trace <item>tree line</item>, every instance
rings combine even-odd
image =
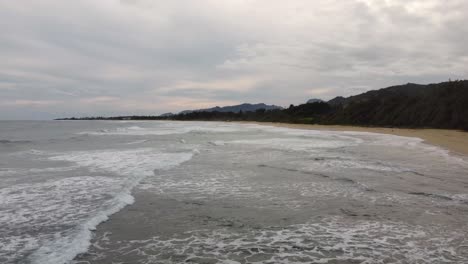
[[[262,109],[255,111],[241,112],[194,112],[165,116],[130,116],[71,118],[66,120],[183,120],[218,121],[242,121],[275,122],[310,124],[324,124],[393,127],[462,129],[468,131],[468,80],[452,81],[428,85],[408,84],[370,91],[362,94],[346,98],[338,97],[327,102],[316,102],[303,104],[295,106],[290,104],[289,108],[269,110]]]

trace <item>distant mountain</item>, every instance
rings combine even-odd
[[[434,86],[439,84],[422,85],[418,84],[408,83],[409,84],[388,87],[377,90],[373,90],[357,95],[351,96],[346,98],[339,96],[327,102],[331,105],[336,106],[341,105],[345,107],[352,103],[360,103],[365,102],[373,98],[380,97],[385,97],[398,95],[414,97],[423,95],[423,94],[428,92],[428,87]]]
[[[358,95],[347,97],[337,97],[327,102],[309,99],[308,103],[296,106],[292,105],[287,109],[263,112],[255,112],[239,114],[233,113],[225,113],[195,112],[184,116],[176,115],[171,119],[188,120],[240,120],[297,123],[332,124],[395,127],[423,127],[461,129],[468,130],[468,81],[452,81],[435,84],[423,85],[410,83],[366,92]],[[228,108],[226,112],[234,111]]]
[[[312,103],[325,102],[323,100],[315,98],[311,99],[310,99],[305,103],[309,103],[307,104]]]
[[[432,128],[462,129],[468,131],[468,80],[423,85],[410,83],[366,92],[358,95],[347,97],[337,97],[327,102],[316,99],[311,99],[307,103],[295,106],[291,105],[286,109],[274,105],[256,104],[247,104],[186,111],[173,115],[167,114],[160,116],[133,116],[99,117],[70,118],[66,120],[125,120],[129,119],[136,120],[199,120],[222,121],[249,121],[317,124],[331,124],[369,126],[395,127]]]
[[[254,104],[244,103],[244,104],[229,106],[221,107],[217,106],[212,108],[193,110],[188,110],[182,111],[178,114],[186,114],[194,112],[229,112],[238,113],[242,111],[243,112],[251,112],[262,109],[267,110],[271,110],[282,109],[282,107],[274,105],[267,105],[263,103]]]
[[[169,117],[175,115],[173,113],[169,112],[167,113],[162,114],[159,116],[164,117]]]
[[[462,81],[452,81],[435,84],[423,85],[409,83],[404,85],[394,86],[382,89],[369,91],[365,93],[346,98],[340,97],[333,99],[328,102],[334,109],[331,113],[323,118],[322,122],[337,124],[368,125],[379,126],[416,127],[451,128],[465,129],[468,130],[468,80]]]
[[[329,105],[334,106],[343,105],[345,102],[346,100],[347,99],[341,96],[339,96],[332,99],[327,102]]]

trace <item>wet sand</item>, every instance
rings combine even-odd
[[[337,131],[354,131],[387,134],[409,137],[415,137],[423,139],[426,143],[444,148],[456,154],[468,155],[468,132],[456,130],[438,129],[417,129],[395,128],[368,127],[333,125],[320,125],[298,124],[294,124],[270,122],[241,122],[244,123],[252,123],[260,125],[266,125],[278,127],[282,127],[300,129],[322,130]]]

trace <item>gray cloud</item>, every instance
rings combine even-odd
[[[98,1],[33,1],[4,1],[0,3],[0,58],[0,119],[51,118],[61,116],[132,114],[157,114],[162,112],[243,102],[263,102],[284,105],[301,103],[312,97],[328,99],[338,95],[349,95],[390,85],[411,82],[427,83],[467,77],[468,73],[468,28],[468,2],[463,0],[353,0],[347,1],[329,0],[261,1],[216,0],[193,1],[110,0]]]

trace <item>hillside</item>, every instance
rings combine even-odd
[[[327,102],[317,101],[283,109],[247,111],[240,113],[232,111],[223,112],[214,110],[210,113],[184,113],[173,116],[169,119],[184,120],[234,120],[303,123],[332,124],[370,126],[399,127],[420,127],[460,129],[468,130],[468,80],[425,85],[415,84],[407,84],[369,91],[365,93],[345,98],[337,97]]]
[[[307,103],[296,106],[292,105],[285,109],[275,105],[257,104],[244,104],[232,106],[183,111],[178,114],[166,114],[158,116],[136,116],[102,117],[70,118],[72,120],[95,119],[118,120],[201,120],[224,121],[249,121],[315,124],[329,124],[392,127],[425,128],[440,128],[468,130],[468,80],[454,81],[426,85],[414,84],[407,84],[369,91],[358,95],[347,97],[337,97],[327,102],[315,99]]]
[[[333,111],[322,119],[322,122],[336,124],[345,124],[375,126],[418,127],[451,128],[468,129],[468,81],[454,81],[435,84],[424,85],[412,84],[401,85],[378,90],[370,91],[362,94],[341,99],[336,98],[327,102],[333,107]]]

